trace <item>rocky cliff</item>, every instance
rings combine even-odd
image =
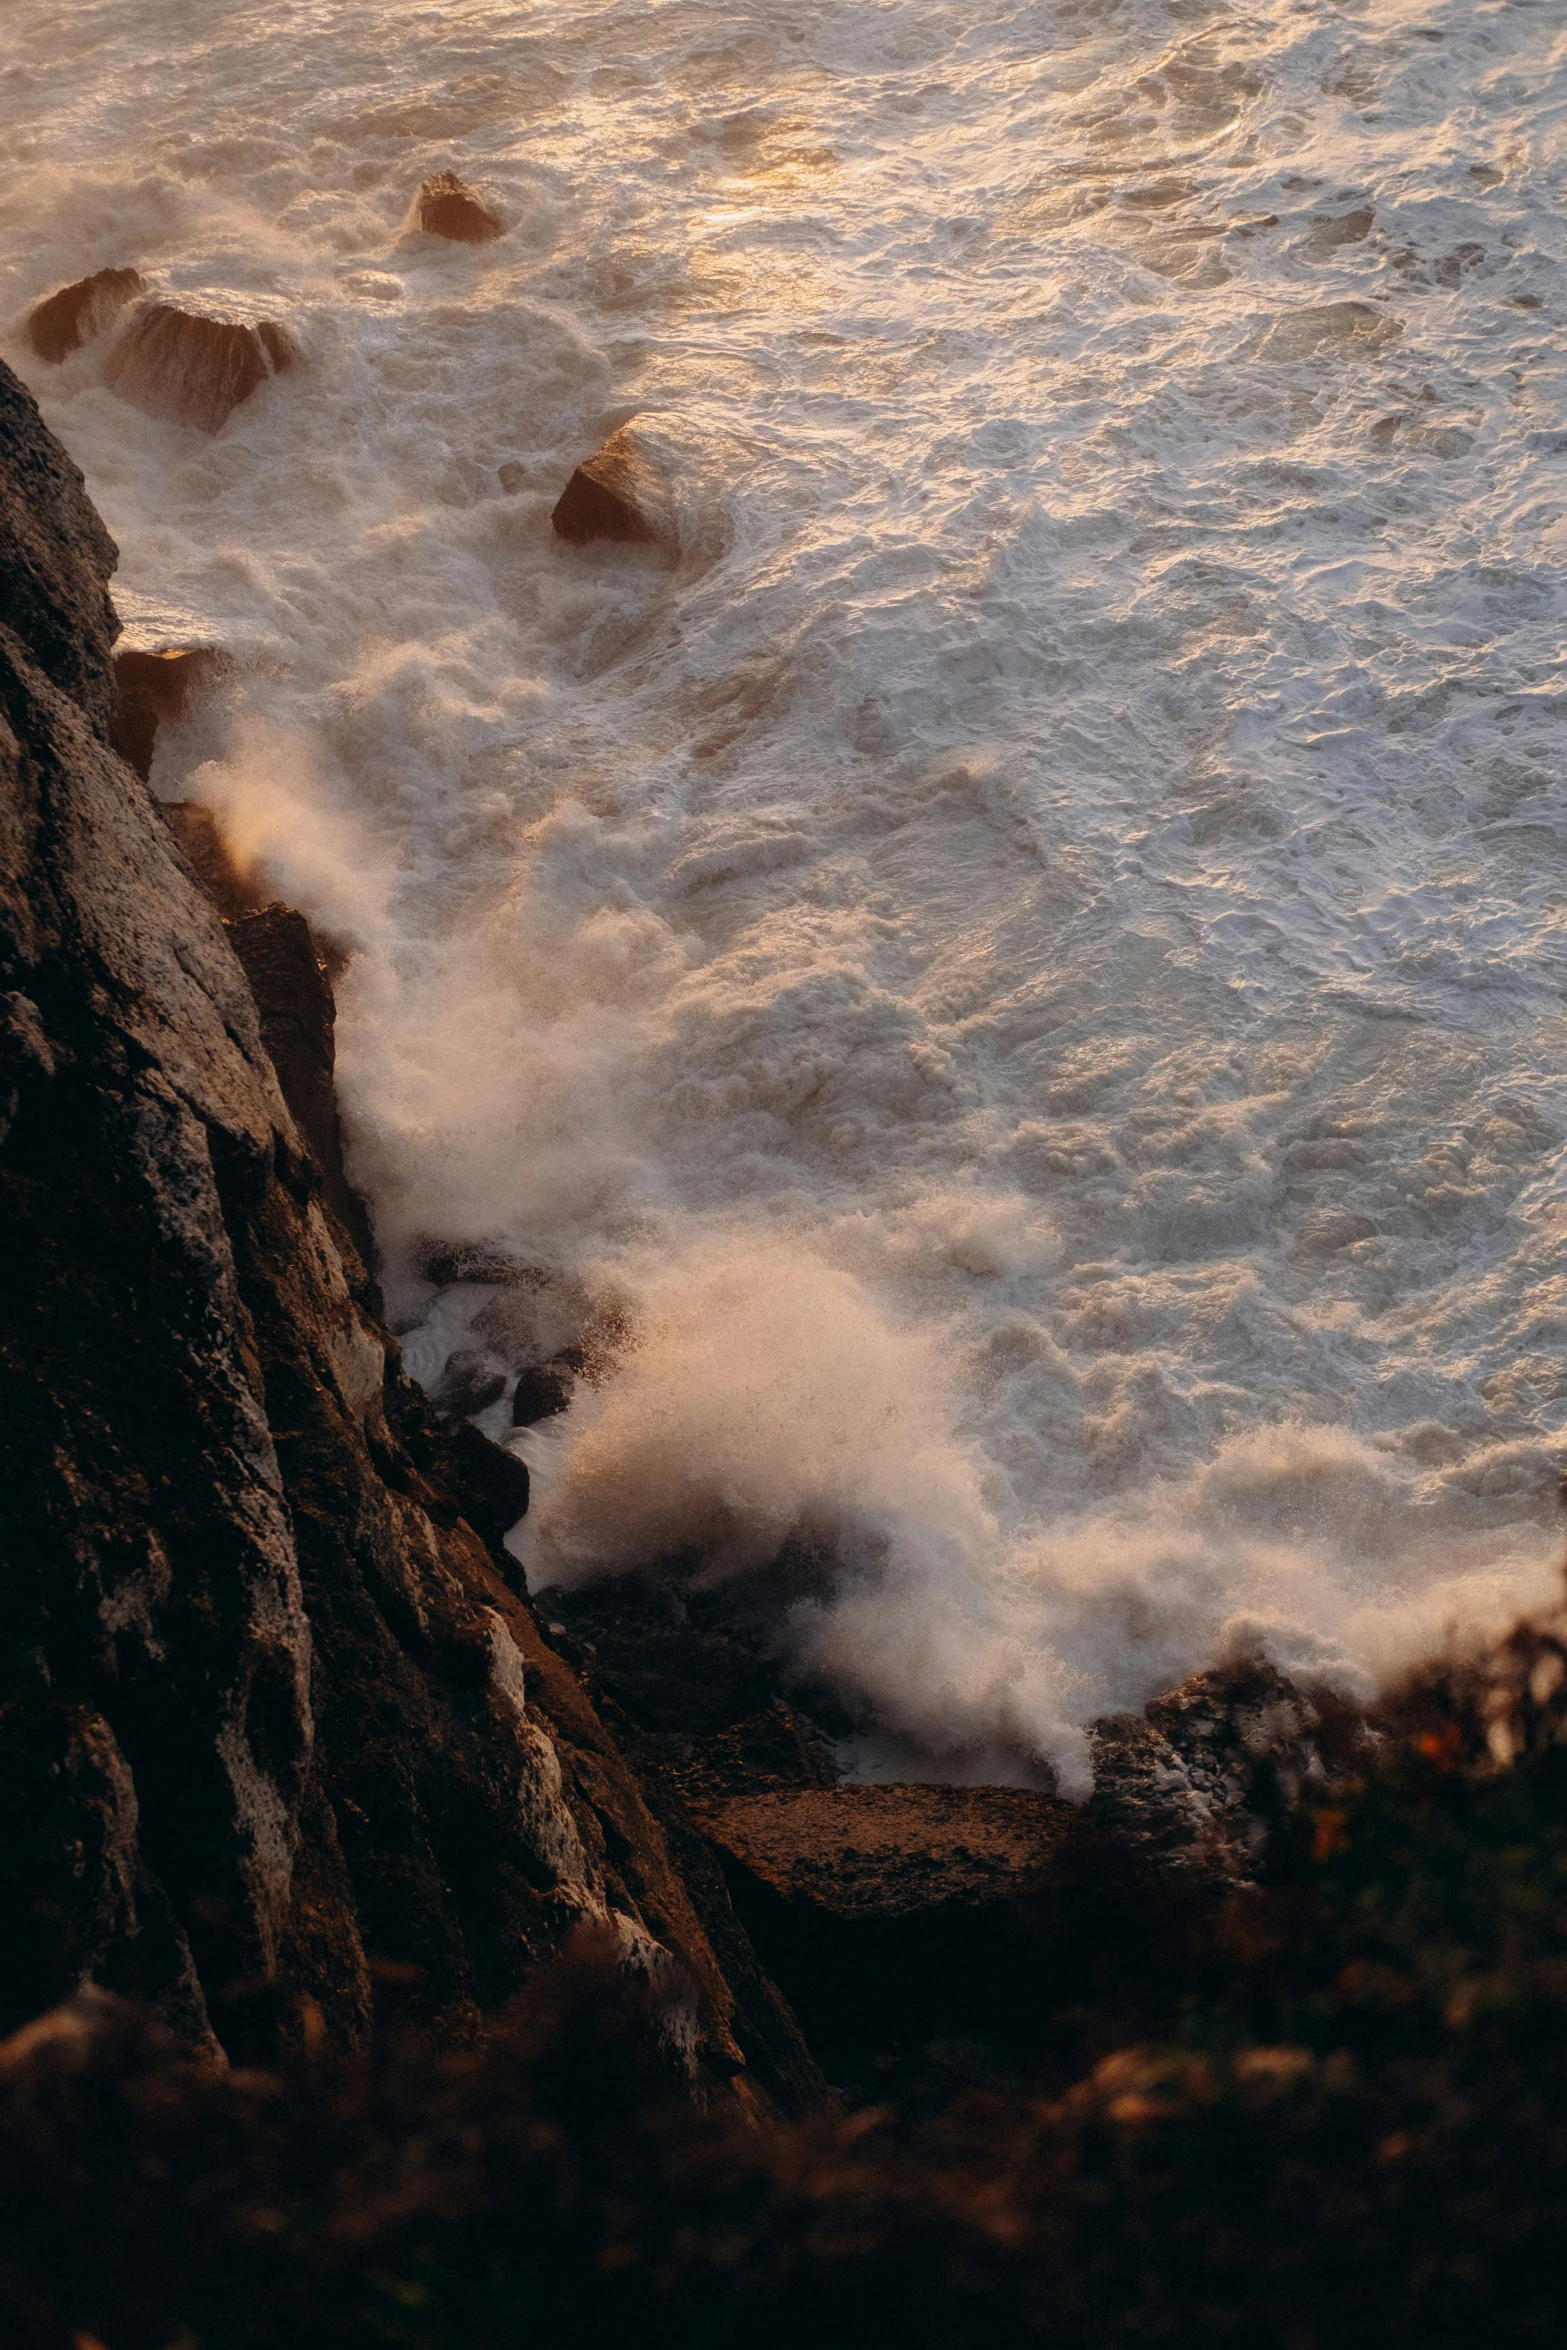
[[[345,1221],[340,1163],[303,1129],[323,1081],[318,1050],[286,1101],[236,944],[138,779],[110,747],[113,546],[22,385],[0,366],[0,1229],[0,1913],[0,2031],[93,1982],[144,2000],[215,2061],[288,2042],[352,2048],[382,2001],[460,2027],[501,2003],[584,1926],[655,1989],[665,2043],[696,2084],[726,2082],[789,2109],[821,2088],[787,2011],[754,1965],[727,1980],[661,1827],[577,1676],[543,1639],[500,1546],[514,1464],[436,1421],[401,1369]],[[264,996],[270,964],[241,939]],[[268,1014],[274,1052],[289,1023],[274,1003]]]

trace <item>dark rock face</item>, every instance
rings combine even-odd
[[[679,534],[668,489],[630,426],[623,427],[576,469],[552,512],[552,525],[557,535],[580,544],[599,539],[641,543],[657,543],[678,552]]]
[[[667,2044],[695,2081],[747,2080],[735,2029],[755,1984],[730,1985],[637,1780],[570,1668],[546,1644],[490,1541],[526,1500],[520,1463],[434,1419],[364,1304],[364,1272],[330,1207],[302,1120],[326,1115],[330,994],[296,916],[251,933],[264,1017],[222,925],[138,782],[109,747],[112,547],[25,393],[0,369],[0,510],[15,520],[0,580],[0,1539],[0,2029],[17,2025],[90,1981],[149,2002],[197,2048],[250,2054],[290,2036],[354,2045],[378,2001],[451,2022],[495,2007],[587,1922],[656,1986]],[[765,2034],[747,2028],[758,2087],[796,2105],[811,2095],[810,2066],[767,2074]],[[268,1022],[300,1111],[291,1114],[263,1040]]]
[[[0,368],[0,627],[19,639],[46,680],[78,704],[98,731],[106,729],[114,699],[106,652],[119,628],[106,585],[117,560],[117,549],[83,493],[82,478],[55,440],[40,428],[33,401],[11,371]]]
[[[776,1790],[699,1807],[696,1822],[720,1854],[732,1904],[764,1966],[781,1986],[831,2077],[857,2097],[937,2063],[953,2075],[947,2086],[986,2084],[1000,2065],[1027,2060],[1038,2018],[1052,1913],[1045,1896],[1080,1825],[1073,1806],[1032,1790],[898,1784]]]
[[[160,302],[140,310],[114,348],[106,369],[106,381],[123,397],[148,412],[215,433],[259,385],[293,365],[298,354],[284,330],[274,322],[221,318]]]
[[[421,185],[415,203],[415,221],[420,230],[450,240],[473,244],[492,241],[505,234],[504,224],[457,175],[447,171],[428,176]]]
[[[231,920],[263,910],[264,894],[257,874],[241,867],[210,810],[198,802],[156,802],[157,812],[172,834],[192,874],[203,891],[225,918]]]
[[[222,671],[225,657],[207,646],[163,651],[120,650],[114,657],[115,708],[110,734],[111,744],[143,780],[149,777],[159,724],[186,715],[194,691]]]
[[[40,358],[57,365],[111,324],[126,304],[143,292],[143,280],[135,268],[107,268],[63,288],[36,304],[27,318],[26,332],[31,348]]]
[[[374,1264],[374,1248],[365,1203],[348,1181],[334,1079],[336,1006],[330,976],[318,957],[308,921],[297,911],[278,905],[229,917],[227,935],[250,983],[260,1019],[261,1035],[289,1108],[321,1174],[325,1201],[367,1266]]]

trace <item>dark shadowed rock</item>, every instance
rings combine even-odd
[[[186,716],[195,692],[221,674],[227,665],[226,657],[216,648],[203,646],[145,650],[130,646],[118,650],[114,658],[115,705],[110,736],[113,746],[144,780],[150,776],[157,735],[161,724]]]
[[[591,1654],[593,1686],[622,1710],[639,1729],[705,1738],[769,1704],[777,1691],[778,1667],[760,1627],[732,1616],[724,1594],[682,1590],[670,1579],[632,1575],[605,1580],[570,1592],[549,1592],[547,1602],[574,1639]]]
[[[550,1362],[526,1369],[519,1375],[512,1402],[512,1421],[514,1426],[530,1426],[564,1411],[570,1404],[575,1388],[578,1363],[557,1356]]]
[[[373,1268],[375,1255],[366,1203],[348,1182],[335,1084],[335,1000],[330,976],[317,951],[307,919],[295,910],[276,905],[259,910],[238,912],[226,922],[229,939],[250,983],[260,1019],[262,1037],[288,1105],[322,1176],[325,1201],[348,1235],[365,1268]]]
[[[935,2061],[957,2082],[982,2086],[999,2067],[1027,2060],[1038,2025],[1052,1917],[1044,1896],[1079,1826],[1072,1806],[1031,1790],[858,1784],[757,1794],[696,1809],[694,1822],[719,1855],[734,1910],[768,1974],[780,1985],[830,2077],[858,2096],[872,2094],[893,2075],[916,2077]]]
[[[553,511],[552,524],[557,536],[579,543],[602,539],[639,543],[658,543],[675,552],[679,547],[679,530],[669,486],[662,471],[630,425],[617,431],[595,454],[576,467]]]
[[[28,315],[26,333],[33,352],[50,363],[59,364],[112,323],[129,301],[141,294],[144,282],[135,268],[107,268],[63,288],[39,302]]]
[[[500,1549],[506,1536],[528,1511],[531,1479],[525,1463],[465,1421],[431,1439],[431,1459],[436,1472],[461,1497],[464,1514],[494,1551]]]
[[[435,1392],[435,1399],[443,1411],[464,1418],[474,1416],[499,1399],[506,1385],[506,1372],[480,1349],[461,1349],[449,1358]]]
[[[420,230],[453,241],[475,244],[493,241],[506,233],[502,221],[484,204],[472,188],[451,171],[430,175],[421,184],[414,204],[414,221]]]
[[[73,698],[98,733],[107,731],[113,700],[108,654],[120,628],[106,585],[117,561],[117,549],[86,496],[83,476],[56,441],[38,425],[32,398],[9,370],[0,365],[0,604],[0,627],[14,632],[51,684]]]
[[[105,373],[107,382],[123,397],[147,412],[215,433],[260,384],[292,367],[298,355],[285,330],[274,321],[192,310],[169,303],[153,303],[136,314],[112,350]]]

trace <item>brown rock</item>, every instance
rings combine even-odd
[[[157,802],[157,811],[173,834],[195,879],[225,918],[231,920],[260,910],[265,901],[258,873],[240,863],[211,811],[198,802]]]
[[[52,364],[59,364],[112,323],[124,306],[143,291],[144,282],[135,268],[107,268],[63,288],[39,302],[29,314],[25,331],[34,353]]]
[[[175,647],[151,651],[132,648],[117,651],[113,665],[116,699],[109,737],[113,746],[145,781],[150,774],[157,733],[160,723],[185,716],[195,690],[222,672],[226,657],[212,647]]]
[[[782,1901],[844,1921],[896,1921],[948,1907],[972,1909],[1022,1898],[1044,1883],[1074,1819],[1073,1807],[1052,1796],[1024,1789],[896,1784],[840,1786],[743,1797],[701,1813],[701,1828],[721,1851]]]
[[[936,2070],[946,2087],[977,2086],[1029,2057],[1050,2002],[1042,1995],[1054,1939],[1049,1899],[1053,1871],[1066,1855],[1079,1821],[1071,1806],[1033,1790],[859,1784],[754,1795],[695,1810],[694,1823],[719,1855],[735,1914],[768,1975],[778,1984],[828,2077],[856,2098],[881,2094],[895,2079],[917,2082]]]
[[[557,535],[579,544],[603,538],[625,542],[658,543],[678,552],[679,531],[667,482],[630,425],[619,430],[575,470],[552,513],[552,525]]]
[[[298,354],[284,330],[274,322],[191,310],[159,302],[139,311],[111,353],[105,378],[121,396],[146,411],[215,433],[260,384],[293,365]]]
[[[577,1364],[558,1356],[549,1362],[527,1368],[519,1375],[512,1403],[512,1422],[514,1426],[530,1426],[562,1412],[569,1406],[575,1389]]]
[[[480,199],[473,189],[452,172],[446,171],[428,176],[420,186],[414,208],[416,225],[423,231],[453,241],[476,244],[492,241],[505,234],[504,224]]]

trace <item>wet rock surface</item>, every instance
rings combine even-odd
[[[83,491],[82,476],[53,437],[39,427],[34,401],[11,371],[0,365],[0,628],[12,633],[47,680],[79,706],[91,726],[106,731],[115,698],[107,653],[118,627],[107,586],[118,552]]]
[[[110,736],[113,747],[145,781],[150,775],[159,726],[185,717],[199,688],[222,674],[225,658],[216,648],[197,647],[150,650],[118,647],[113,660],[115,704]]]
[[[799,2105],[813,2094],[811,2068],[775,2031],[776,1993],[758,2029],[742,2013],[766,1988],[728,1978],[643,1789],[575,1674],[540,1635],[496,1532],[519,1499],[519,1468],[470,1428],[455,1438],[402,1373],[395,1344],[366,1309],[365,1271],[329,1207],[307,1126],[327,1100],[330,996],[298,916],[248,932],[265,1015],[222,921],[136,778],[110,748],[113,547],[23,389],[0,368],[0,507],[15,523],[0,572],[0,1252],[0,1807],[11,1826],[0,1846],[0,2028],[13,2028],[89,1983],[147,2002],[198,2052],[247,2058],[292,2040],[350,2048],[383,2006],[460,2029],[504,2001],[588,1923],[657,1994],[659,2029],[683,2077]],[[299,1111],[291,1109],[265,1041],[268,1019]]]
[[[106,268],[64,287],[37,303],[28,315],[26,330],[28,342],[36,355],[53,364],[62,364],[74,351],[105,330],[130,301],[141,295],[145,284],[136,268]]]
[[[604,540],[662,545],[673,552],[679,549],[679,529],[668,484],[633,427],[620,429],[573,472],[552,513],[552,527],[558,536],[576,543]]]
[[[452,241],[475,244],[493,241],[505,234],[504,224],[467,183],[448,170],[428,176],[421,184],[414,205],[414,219],[419,230]]]
[[[298,357],[292,341],[278,322],[219,315],[166,303],[154,303],[137,312],[117,342],[106,366],[105,379],[120,396],[146,412],[215,433],[260,385],[291,367]]]

